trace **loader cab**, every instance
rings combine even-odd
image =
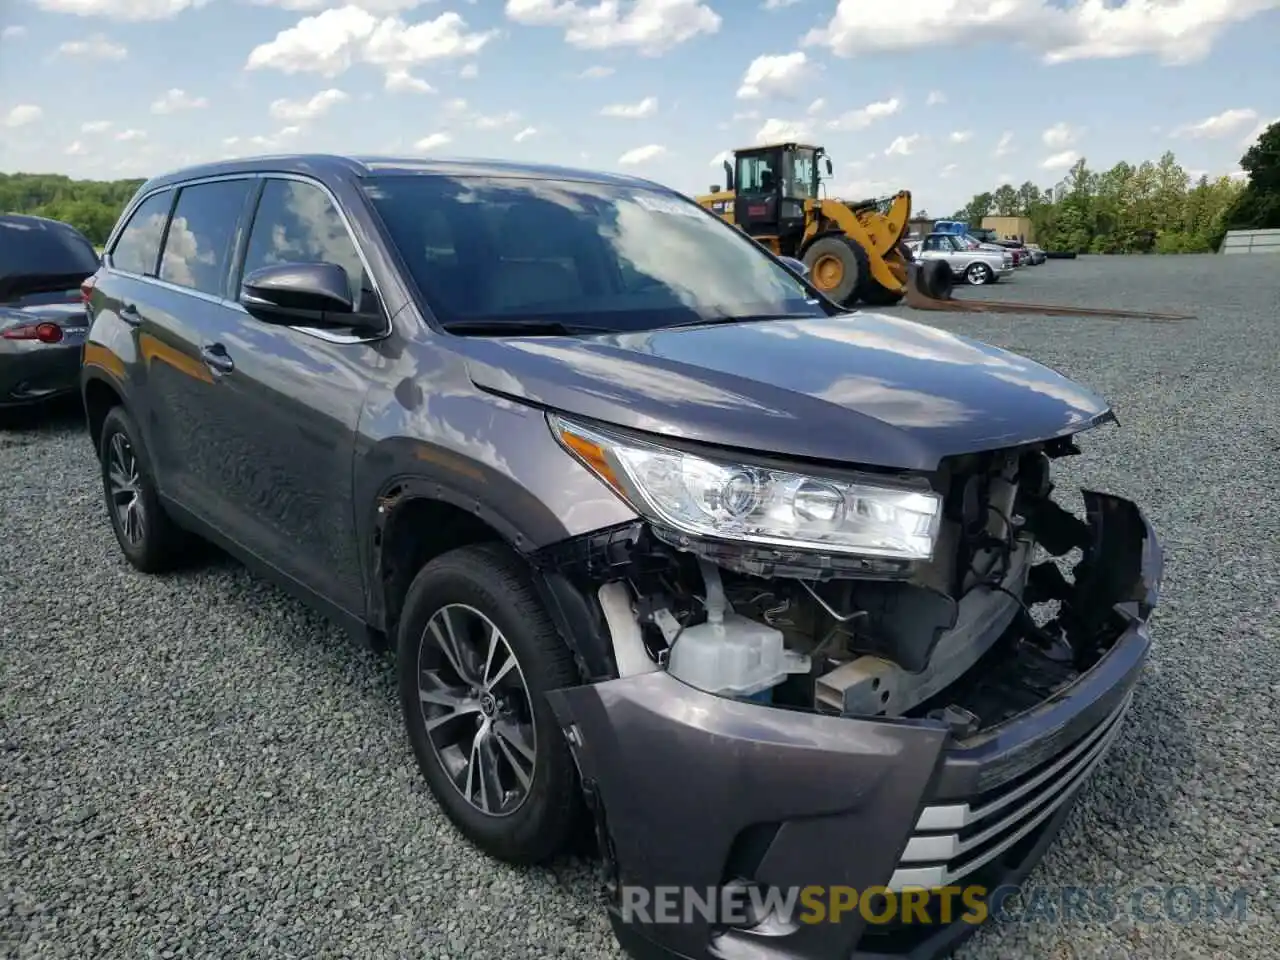
[[[830,163],[822,148],[793,143],[787,143],[737,150],[731,186],[734,191],[734,222],[751,236],[759,238],[777,237],[779,252],[785,254],[794,249],[804,232],[806,220],[805,201],[818,199],[820,181],[819,164],[824,158],[829,174]]]

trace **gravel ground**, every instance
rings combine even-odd
[[[106,526],[91,452],[73,415],[52,416],[0,435],[4,550],[0,552],[0,955],[8,957],[291,957],[618,958],[591,867],[576,860],[525,872],[485,861],[456,836],[421,785],[402,734],[391,673],[314,615],[225,559],[188,575],[149,580],[127,569]],[[1027,269],[982,297],[1197,312],[1198,320],[1180,324],[898,312],[1031,355],[1087,383],[1114,401],[1122,423],[1085,440],[1086,455],[1064,470],[1063,488],[1083,483],[1137,498],[1166,541],[1167,579],[1154,626],[1156,651],[1125,734],[1083,795],[1065,832],[1032,879],[1036,885],[1246,887],[1249,921],[1016,923],[989,926],[960,951],[961,957],[1275,957],[1280,927],[1267,898],[1280,884],[1280,797],[1273,759],[1279,754],[1280,510],[1276,509],[1280,421],[1274,401],[1280,303],[1271,259],[1205,257],[1065,260]]]

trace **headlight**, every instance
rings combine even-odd
[[[942,498],[932,492],[819,477],[706,458],[654,444],[611,435],[551,415],[549,424],[565,448],[646,518],[692,536],[787,548],[911,560],[928,560],[932,554],[942,514]]]

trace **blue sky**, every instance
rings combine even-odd
[[[765,138],[799,136],[828,145],[837,168],[830,192],[853,200],[909,187],[919,208],[941,216],[1004,180],[1052,185],[1079,154],[1098,167],[1156,157],[1172,148],[1189,171],[1221,175],[1236,172],[1245,144],[1266,122],[1280,118],[1280,0],[675,0],[124,0],[0,0],[0,170],[53,171],[88,177],[142,176],[192,162],[239,154],[302,150],[505,157],[628,171],[695,193],[720,180],[718,153]]]

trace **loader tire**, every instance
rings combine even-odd
[[[817,239],[804,253],[803,261],[809,270],[811,282],[828,298],[842,305],[850,305],[856,301],[858,291],[863,279],[869,275],[867,254],[857,244],[843,236],[828,236]]]
[[[863,303],[873,306],[892,306],[897,304],[904,298],[906,291],[905,283],[900,289],[890,289],[883,286],[868,272],[861,283],[858,293],[858,297]],[[913,258],[910,251],[903,244],[899,244],[895,251],[900,259],[904,270],[908,270]]]
[[[951,299],[951,295],[954,284],[954,276],[949,264],[940,260],[930,260],[919,263],[919,284],[921,292],[926,296],[935,299],[944,300]]]

